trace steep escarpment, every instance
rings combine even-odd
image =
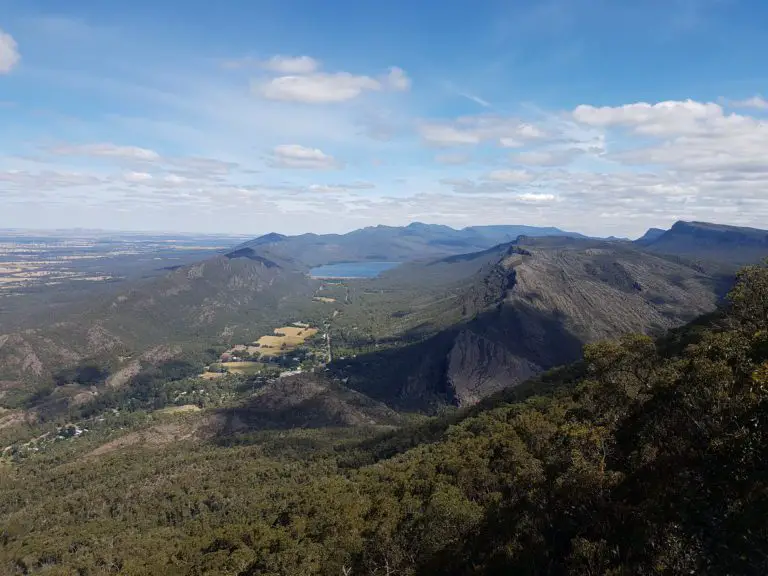
[[[505,387],[514,386],[547,369],[580,359],[583,344],[634,332],[658,334],[715,308],[722,279],[685,264],[635,249],[631,245],[590,240],[520,238],[517,243],[487,254],[493,261],[480,267],[478,275],[470,279],[456,305],[461,311],[460,321],[423,342],[397,350],[367,357],[361,361],[391,374],[389,389],[381,383],[374,391],[367,386],[364,369],[356,374],[359,389],[399,405],[423,404],[426,399],[438,399],[459,405],[471,404]]]

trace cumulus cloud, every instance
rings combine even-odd
[[[285,74],[308,74],[314,72],[319,69],[320,63],[316,60],[308,56],[301,56],[295,57],[276,55],[262,63],[263,67],[274,72]]]
[[[9,34],[0,29],[0,74],[6,74],[11,72],[16,67],[20,60],[20,56],[17,43],[13,37]]]
[[[487,180],[494,182],[498,182],[508,184],[520,184],[530,182],[535,178],[534,174],[524,170],[493,170],[486,177]]]
[[[380,82],[368,76],[358,76],[344,72],[336,73],[317,73],[303,76],[295,75],[277,77],[257,86],[257,90],[263,97],[272,100],[308,103],[312,104],[335,103],[351,100],[359,96],[365,91],[376,91],[381,89]]]
[[[624,127],[642,135],[657,136],[691,134],[700,134],[714,128],[737,121],[736,116],[726,116],[721,105],[714,103],[701,103],[689,99],[685,101],[666,101],[653,104],[642,102],[614,107],[596,107],[589,105],[580,105],[573,112],[573,118],[578,122],[589,126],[605,128],[616,127]]]
[[[411,80],[406,74],[404,70],[398,67],[391,67],[385,79],[387,84],[392,90],[401,91],[408,91],[411,86]]]
[[[366,75],[358,75],[345,72],[318,72],[319,64],[316,60],[305,56],[294,58],[277,56],[268,61],[268,69],[285,75],[254,83],[252,91],[270,100],[316,104],[338,103],[355,99],[364,93],[384,90],[405,91],[410,89],[411,81],[403,69],[396,67],[390,68],[387,74],[377,78]]]
[[[550,193],[544,193],[526,192],[516,196],[517,199],[523,202],[534,203],[551,202],[555,200],[556,196]]]
[[[451,121],[423,121],[418,125],[419,134],[424,142],[431,145],[445,147],[465,145],[475,145],[485,142],[490,142],[502,147],[519,147],[531,142],[543,139],[547,136],[543,129],[520,119],[493,115],[463,116]]]
[[[756,95],[747,99],[730,101],[729,103],[731,107],[738,108],[747,108],[761,110],[768,110],[768,102],[765,98],[760,95]]]
[[[725,112],[719,104],[688,100],[664,102],[656,104],[639,103],[616,107],[604,107],[578,106],[572,114],[578,122],[607,129],[627,129],[632,134],[651,138],[653,140],[627,141],[620,151],[608,152],[606,157],[622,164],[635,165],[656,165],[678,172],[712,173],[729,174],[732,180],[740,179],[744,173],[763,174],[768,178],[768,161],[764,152],[768,147],[768,123],[751,116]]]
[[[513,154],[510,158],[512,162],[523,165],[547,167],[554,167],[566,165],[587,152],[587,150],[580,148],[569,148],[565,149],[534,150]],[[600,151],[596,147],[594,151]]]
[[[270,165],[277,168],[308,169],[317,170],[338,168],[339,164],[333,157],[323,152],[319,149],[306,147],[296,144],[277,145],[273,150],[272,156],[270,160]]]

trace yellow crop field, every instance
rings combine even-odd
[[[292,326],[285,326],[274,330],[274,335],[268,335],[260,337],[257,343],[260,347],[253,349],[264,356],[274,356],[303,344],[306,339],[315,335],[319,331],[315,328],[307,328]]]
[[[337,301],[333,298],[317,296],[313,298],[313,300],[324,303],[333,303]]]
[[[279,349],[284,341],[284,337],[280,336],[261,336],[257,342],[261,348],[275,348]]]

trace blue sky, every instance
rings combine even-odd
[[[374,224],[403,224],[416,220],[457,226],[506,223],[558,226],[592,234],[638,235],[649,226],[667,226],[681,218],[760,226],[768,222],[768,100],[768,73],[763,58],[768,3],[755,0],[599,0],[362,2],[358,1],[135,1],[131,2],[0,0],[0,227],[85,227],[113,229],[255,233],[339,232]]]

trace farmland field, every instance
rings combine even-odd
[[[259,353],[264,356],[275,356],[303,344],[309,338],[315,335],[319,331],[315,328],[306,328],[291,326],[286,326],[274,329],[274,335],[267,335],[260,337],[257,343]]]
[[[258,362],[224,362],[220,365],[227,370],[227,372],[235,374],[250,375],[260,372],[265,366],[265,364]]]

